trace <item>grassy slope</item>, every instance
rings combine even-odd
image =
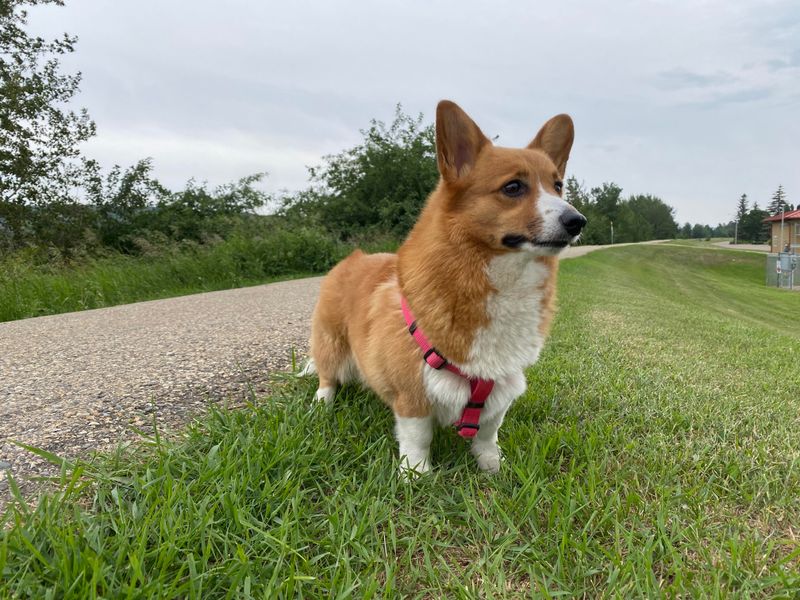
[[[687,245],[706,248],[712,247],[716,247],[716,244],[720,242],[730,242],[731,238],[710,238],[709,240],[703,239],[677,239],[666,242],[667,243],[681,245]]]
[[[36,270],[26,266],[6,265],[7,269],[0,279],[0,322],[32,317],[98,308],[115,305],[260,284],[286,278],[307,276],[312,273],[275,276],[263,275],[259,276],[243,275],[234,270],[226,271],[223,264],[218,265],[194,256],[179,256],[148,259],[120,256],[111,258],[97,259],[87,264],[76,267],[51,270]]]
[[[435,472],[409,485],[397,480],[391,418],[374,397],[351,386],[340,393],[332,410],[309,408],[314,382],[288,383],[282,394],[240,411],[213,411],[174,445],[154,441],[135,456],[120,454],[87,467],[96,477],[89,510],[71,494],[42,501],[35,514],[11,516],[18,524],[0,542],[0,594],[43,597],[48,588],[58,597],[129,596],[237,597],[415,595],[435,597],[515,597],[526,593],[607,596],[667,593],[773,596],[800,594],[800,555],[795,528],[800,519],[800,441],[798,437],[800,325],[788,315],[797,311],[800,296],[763,287],[763,258],[752,254],[645,245],[606,251],[564,263],[560,285],[561,309],[550,344],[529,375],[530,389],[511,411],[500,434],[507,461],[495,478],[478,473],[464,443],[451,431],[440,431],[434,441]]]
[[[678,239],[670,240],[664,243],[681,246],[690,246],[700,248],[713,248],[717,249],[721,248],[730,249],[737,249],[737,245],[733,244],[733,238],[712,238],[708,240],[704,239]],[[751,245],[752,241],[741,241],[740,239],[739,245]],[[769,242],[763,242],[759,244],[769,246]],[[762,250],[744,250],[747,251],[764,251]],[[723,246],[717,245],[724,242]]]

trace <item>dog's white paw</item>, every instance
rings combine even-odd
[[[317,373],[315,362],[312,358],[309,358],[301,370],[297,373],[296,377],[301,378],[306,377]]]
[[[401,461],[399,470],[401,479],[405,481],[412,481],[418,477],[430,471],[430,463],[427,458],[411,467],[405,456]]]
[[[326,405],[330,405],[333,400],[336,390],[334,387],[322,387],[317,390],[315,394],[315,400]]]
[[[500,471],[502,460],[502,456],[499,448],[495,446],[494,448],[481,449],[481,451],[477,451],[473,449],[473,454],[475,455],[478,466],[482,471],[492,474],[494,474]]]

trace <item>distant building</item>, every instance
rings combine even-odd
[[[781,233],[781,225],[782,217],[780,213],[774,216],[766,218],[763,222],[771,224],[771,247],[770,252],[775,253],[782,252],[787,244],[792,252],[800,255],[800,209],[796,210],[788,211],[783,214],[783,230]]]

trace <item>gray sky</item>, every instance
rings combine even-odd
[[[737,198],[744,192],[764,206],[780,182],[792,204],[800,203],[800,3],[795,0],[738,1],[726,0],[483,2],[456,0],[269,2],[186,0],[68,0],[65,7],[40,7],[30,13],[33,30],[49,35],[65,31],[80,36],[76,52],[63,60],[64,67],[84,73],[77,104],[88,108],[98,127],[98,136],[84,147],[87,154],[107,166],[153,156],[157,178],[176,189],[192,176],[216,185],[258,171],[269,171],[268,190],[299,189],[307,184],[306,166],[318,164],[322,156],[354,145],[372,117],[390,121],[398,101],[407,112],[432,120],[437,100],[448,97],[460,104],[499,145],[525,146],[545,120],[558,112],[570,112],[576,124],[576,141],[567,170],[590,186],[613,180],[627,193],[654,193],[676,208],[678,221],[715,223],[732,219]]]

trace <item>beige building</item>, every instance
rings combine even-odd
[[[782,218],[781,214],[769,217],[763,221],[771,225],[771,247],[770,252],[775,253],[782,252],[787,244],[792,252],[800,255],[800,209],[796,210],[790,211],[783,213],[783,230],[781,231],[782,223],[781,225]]]

